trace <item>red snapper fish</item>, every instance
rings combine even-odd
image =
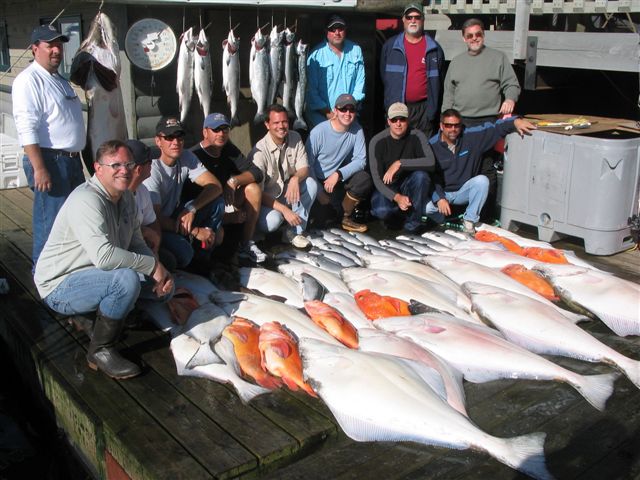
[[[301,389],[313,397],[318,397],[312,388],[303,380],[302,364],[296,340],[293,335],[282,325],[278,322],[269,322],[262,325],[259,338],[259,348],[261,355],[261,362],[262,368],[277,377],[281,378],[284,383],[290,390],[295,391]]]
[[[343,317],[343,315],[334,308],[327,304],[319,300],[304,301],[304,308],[311,319],[319,326],[325,330],[344,345],[350,348],[358,348],[359,343],[357,331],[351,323]]]
[[[388,296],[383,296],[366,289],[355,293],[354,297],[358,306],[363,312],[369,320],[398,316],[406,316],[411,315],[409,308],[409,303],[394,297]]]

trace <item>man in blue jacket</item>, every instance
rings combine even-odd
[[[442,113],[439,132],[429,140],[436,160],[436,173],[435,188],[430,201],[426,207],[425,214],[441,224],[445,216],[451,215],[451,205],[467,205],[463,218],[463,232],[474,233],[476,223],[479,219],[479,213],[486,201],[489,187],[489,179],[484,175],[479,174],[484,153],[495,145],[496,141],[510,133],[516,131],[521,135],[528,134],[537,127],[527,120],[513,117],[492,123],[487,122],[480,126],[464,129],[460,112],[454,109],[448,109]]]
[[[439,44],[432,38],[424,33],[424,19],[422,7],[414,2],[404,7],[402,19],[404,28],[403,32],[388,39],[383,46],[381,56],[380,71],[384,87],[384,107],[386,112],[391,104],[398,102],[406,104],[409,110],[409,127],[423,131],[429,138],[435,129],[434,122],[438,113],[441,93],[441,75],[444,62],[444,53]]]

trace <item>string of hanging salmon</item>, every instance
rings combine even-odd
[[[286,26],[286,14],[284,25],[275,24],[273,19],[260,27],[259,11],[256,18],[257,30],[252,38],[249,59],[249,76],[251,95],[256,107],[254,123],[259,124],[265,120],[265,112],[268,105],[280,101],[287,110],[293,122],[293,129],[308,129],[303,117],[306,92],[306,61],[309,46],[300,39],[296,41],[297,20],[293,26]],[[208,38],[205,31],[210,25],[201,28],[197,37],[192,27],[183,31],[180,37],[176,87],[178,95],[181,121],[185,121],[189,112],[194,86],[197,94],[204,118],[210,113],[213,80]],[[232,25],[231,13],[229,16],[229,31],[226,39],[222,41],[222,87],[226,97],[232,126],[240,125],[248,120],[239,116],[241,58],[240,57],[240,38],[235,32],[240,24]],[[268,36],[262,31],[270,25],[273,25]]]

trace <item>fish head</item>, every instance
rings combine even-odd
[[[183,45],[190,51],[192,51],[195,49],[196,43],[193,33],[193,27],[191,27],[185,31],[181,36],[180,40]]]
[[[229,32],[228,37],[223,42],[223,49],[226,49],[230,54],[234,54],[239,50],[240,37],[236,37],[232,28]]]
[[[296,47],[296,51],[299,56],[301,56],[306,55],[308,48],[308,44],[303,43],[302,40],[299,40]]]
[[[287,26],[284,32],[284,40],[286,44],[292,44],[295,40],[295,32],[290,30]]]
[[[311,275],[306,272],[301,273],[303,296],[303,301],[323,300],[326,293],[328,293],[328,289],[324,285]]]
[[[209,42],[204,29],[201,29],[199,33],[197,41],[195,47],[199,55],[204,56],[208,54],[209,48]]]
[[[359,347],[358,334],[354,326],[347,320],[343,316],[340,312],[331,306],[318,300],[305,301],[304,306],[307,313],[315,323],[347,347],[355,349]]]

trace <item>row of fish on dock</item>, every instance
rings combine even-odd
[[[453,448],[482,450],[501,462],[535,478],[552,478],[544,459],[545,433],[535,432],[512,438],[496,438],[479,429],[467,415],[463,381],[482,383],[498,379],[556,380],[570,385],[598,410],[603,410],[621,373],[640,389],[640,362],[619,353],[577,325],[581,321],[598,318],[619,336],[637,336],[628,340],[635,348],[640,330],[640,286],[599,270],[566,251],[484,224],[474,238],[454,231],[407,235],[379,241],[367,235],[334,229],[310,233],[313,247],[309,252],[290,250],[276,254],[273,259],[278,271],[246,267],[239,269],[241,291],[221,290],[205,278],[179,272],[175,284],[190,289],[199,305],[182,325],[174,324],[165,304],[151,304],[147,310],[158,326],[172,334],[171,348],[179,375],[195,376],[232,384],[243,402],[283,386],[319,397],[329,408],[345,433],[355,441],[410,441]],[[540,355],[545,354],[610,365],[618,371],[583,376]]]
[[[308,128],[303,118],[306,88],[306,58],[308,46],[301,41],[295,42],[296,33],[288,28],[278,32],[278,27],[274,25],[269,36],[263,35],[260,27],[252,38],[249,65],[249,75],[252,97],[258,107],[254,120],[256,124],[263,121],[267,106],[275,102],[279,95],[288,112],[295,115],[294,129]],[[192,28],[188,28],[180,37],[180,45],[177,61],[177,79],[176,88],[178,93],[181,122],[186,120],[191,102],[194,86],[205,117],[210,113],[213,80],[208,38],[203,28],[196,37]],[[230,109],[232,125],[239,125],[238,108],[240,93],[240,62],[239,55],[240,39],[231,28],[222,45],[222,83]]]

